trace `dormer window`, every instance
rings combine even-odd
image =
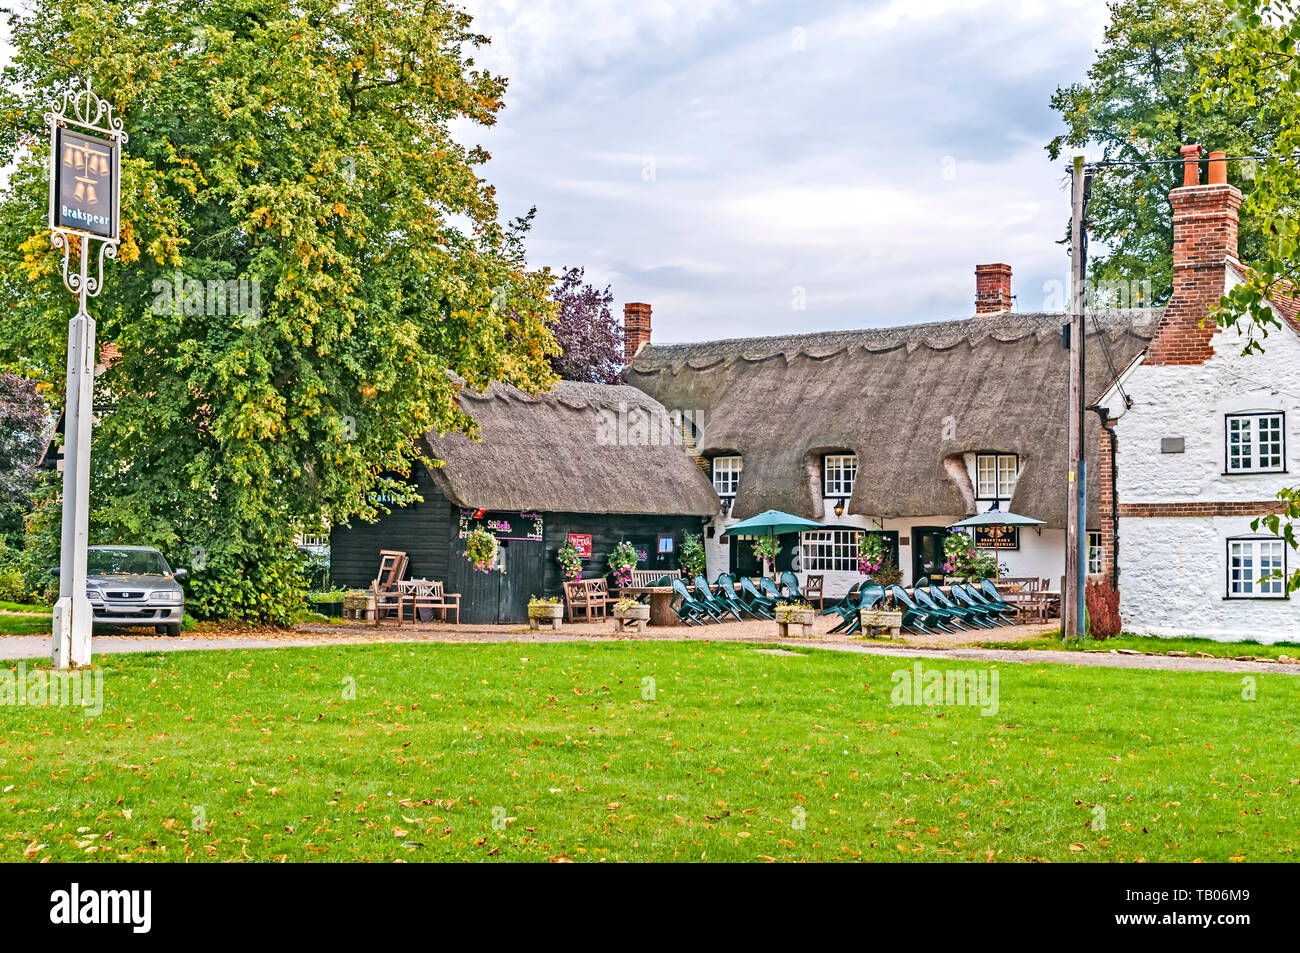
[[[823,490],[825,498],[840,497],[848,497],[852,495],[857,472],[858,462],[856,454],[828,454],[823,457]]]
[[[1225,447],[1226,471],[1231,474],[1278,472],[1285,470],[1285,440],[1284,413],[1280,412],[1246,413],[1225,415]]]
[[[720,497],[734,497],[737,491],[743,465],[743,458],[739,455],[713,457],[712,462],[712,479],[715,490]]]
[[[976,496],[977,500],[998,501],[1008,501],[1012,498],[1018,473],[1018,456],[1014,454],[981,453],[976,455]]]

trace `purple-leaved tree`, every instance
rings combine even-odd
[[[600,383],[615,383],[619,381],[623,359],[623,331],[611,312],[613,296],[608,286],[602,291],[584,281],[584,269],[580,267],[564,268],[554,285],[553,298],[559,304],[558,317],[551,330],[563,353],[551,359],[553,370],[567,380]]]

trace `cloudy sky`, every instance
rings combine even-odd
[[[585,265],[589,279],[612,286],[617,303],[648,300],[654,308],[654,340],[665,342],[804,330],[850,328],[970,316],[977,262],[1010,262],[1018,311],[1058,309],[1069,262],[1059,240],[1069,211],[1064,167],[1050,163],[1042,146],[1060,129],[1047,103],[1055,87],[1083,79],[1108,17],[1101,0],[462,0],[494,42],[477,59],[511,79],[505,109],[496,128],[461,131],[494,154],[486,172],[508,216],[539,207],[529,247],[534,265]]]

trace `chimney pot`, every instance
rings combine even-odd
[[[625,363],[630,364],[639,349],[650,341],[652,309],[649,303],[632,302],[624,304],[624,351]]]
[[[1208,156],[1208,185],[1227,185],[1226,153],[1221,151],[1211,151]]]
[[[999,313],[1010,311],[1012,304],[1011,285],[1012,269],[1009,264],[993,263],[975,266],[976,288],[975,315]]]
[[[1202,149],[1200,145],[1183,145],[1180,150],[1184,161],[1184,173],[1183,186],[1187,187],[1199,185],[1199,161]]]

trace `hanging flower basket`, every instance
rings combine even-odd
[[[582,561],[575,546],[572,542],[567,542],[558,550],[557,561],[561,564],[564,581],[573,581],[581,578],[582,566]]]
[[[466,558],[473,566],[476,571],[489,572],[497,556],[498,548],[497,540],[482,527],[478,527],[469,534],[466,543]]]
[[[623,541],[618,544],[610,555],[608,561],[611,571],[611,583],[613,587],[626,587],[631,585],[632,573],[640,559],[635,548],[629,541]]]

